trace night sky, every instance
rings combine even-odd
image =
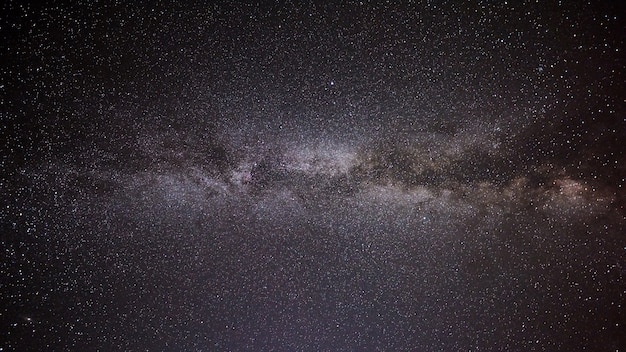
[[[75,5],[8,0],[0,8],[0,351],[618,351],[626,345],[626,10],[621,1],[414,1],[410,2],[312,1],[255,4],[237,1],[204,4],[91,1]]]

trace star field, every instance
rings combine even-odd
[[[611,2],[373,2],[369,1],[181,4],[94,2],[76,5],[39,4],[11,1],[1,5],[0,140],[0,351],[60,350],[237,351],[615,351],[623,348],[626,317],[625,157],[626,113],[624,6]]]

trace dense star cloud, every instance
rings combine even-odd
[[[624,7],[614,2],[410,2],[399,4],[359,1],[258,4],[223,2],[204,4],[91,3],[71,6],[10,1],[2,6],[1,21],[0,238],[2,246],[0,296],[0,350],[311,351],[527,351],[616,350],[625,343],[622,331],[626,322],[625,153]]]

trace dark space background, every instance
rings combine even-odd
[[[415,1],[411,2],[311,1],[255,4],[240,1],[197,3],[92,1],[73,4],[3,1],[0,21],[0,351],[615,351],[625,346],[626,300],[625,154],[626,126],[625,8],[619,1]]]

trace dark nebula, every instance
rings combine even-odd
[[[258,4],[237,1],[206,4],[98,1],[69,5],[8,1],[0,5],[0,118],[0,242],[0,351],[618,351],[626,345],[626,222],[625,201],[626,79],[624,6],[618,1],[519,2],[415,1],[403,4],[363,1],[305,1]]]

